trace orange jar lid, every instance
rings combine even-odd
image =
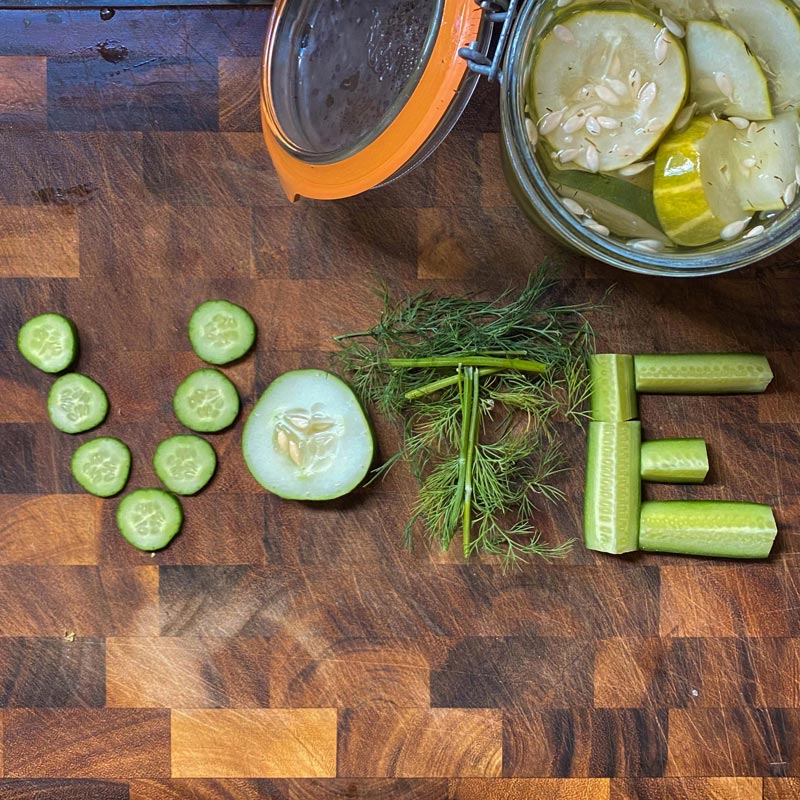
[[[262,66],[261,109],[264,137],[282,185],[290,201],[303,197],[319,199],[338,199],[362,193],[392,178],[424,150],[454,107],[474,88],[475,77],[458,53],[459,48],[487,38],[481,7],[471,0],[276,0],[268,28]]]

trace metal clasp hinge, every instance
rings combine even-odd
[[[474,72],[487,77],[489,81],[503,80],[501,65],[519,0],[475,0],[483,11],[486,20],[490,23],[503,23],[492,58],[480,52],[478,42],[473,42],[459,49],[458,54],[468,62],[469,69]]]

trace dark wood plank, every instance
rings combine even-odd
[[[231,779],[214,780],[210,779],[173,779],[171,780],[136,780],[131,782],[130,800],[290,800],[287,781]]]
[[[168,712],[157,710],[129,709],[13,709],[6,712],[4,728],[5,746],[5,777],[92,777],[101,775],[105,778],[166,777],[170,772],[170,725]]]
[[[694,800],[701,797],[705,800],[762,800],[762,779],[746,778],[717,778],[616,779],[611,782],[611,800]]]
[[[7,708],[70,707],[102,707],[105,703],[105,651],[103,639],[61,637],[57,639],[37,638],[18,639],[12,638],[0,638],[0,704]]]
[[[66,779],[42,779],[36,780],[8,779],[0,781],[0,792],[5,800],[55,800],[129,800],[129,787],[127,783],[101,780]]]

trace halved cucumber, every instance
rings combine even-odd
[[[181,383],[176,392],[173,401],[175,415],[181,423],[192,430],[199,432],[216,432],[222,430],[232,424],[239,412],[240,402],[236,387],[225,375],[214,369],[201,369],[191,374]]]
[[[699,484],[704,482],[708,474],[709,466],[707,447],[704,439],[693,438],[689,439],[667,439],[642,442],[641,455],[641,476],[644,481],[673,484]]]
[[[110,497],[122,491],[130,475],[131,456],[129,448],[122,442],[115,438],[107,437],[100,437],[86,442],[76,449],[71,460],[71,470],[75,479],[87,492],[100,497]]]
[[[792,106],[796,108],[800,102],[800,71],[798,67],[798,54],[800,50],[800,23],[794,9],[780,0],[713,0],[714,8],[722,23],[736,32],[746,43],[751,52],[757,57],[763,66],[771,92],[773,105],[778,112]]]
[[[751,54],[743,40],[734,32],[716,23],[693,21],[688,24],[686,37],[691,77],[691,100],[697,103],[700,112],[712,111],[730,116],[739,116],[751,120],[771,119],[773,115],[766,77],[757,59]]]
[[[284,498],[307,500],[326,500],[339,497],[353,490],[366,476],[373,458],[374,442],[370,424],[357,398],[348,385],[336,376],[321,370],[310,369],[288,372],[276,379],[266,390],[251,413],[243,431],[243,451],[246,464],[257,481],[269,491]]]
[[[589,426],[585,497],[584,502],[584,541],[588,549],[614,554],[631,552],[637,550],[641,493],[640,462],[641,422],[610,423],[590,421]]]
[[[656,502],[643,502],[641,513],[639,545],[642,550],[714,557],[743,558],[768,558],[777,532],[777,527],[772,510],[767,506],[751,503],[715,501],[674,501]]]
[[[67,369],[73,362],[77,354],[77,334],[74,324],[64,316],[54,313],[45,313],[29,320],[19,330],[17,342],[20,353],[34,366],[47,373],[56,373]]]
[[[219,365],[228,363],[241,357],[249,351],[255,340],[255,325],[251,316],[245,309],[226,300],[212,300],[199,305],[192,315],[189,325],[189,337],[195,353],[206,362]]]
[[[570,16],[564,17],[547,32],[535,53],[530,82],[530,107],[534,109],[539,130],[563,162],[573,162],[591,172],[616,170],[638,161],[654,148],[683,106],[689,88],[685,50],[664,28],[657,17],[641,9],[582,8]]]
[[[48,395],[47,406],[50,419],[55,428],[67,433],[75,434],[87,431],[102,423],[108,413],[108,399],[102,387],[86,376],[76,373],[70,373],[60,377],[54,382]]]
[[[750,354],[649,354],[633,356],[637,392],[663,394],[731,394],[764,392],[774,377],[767,359],[763,356]]]
[[[214,449],[206,440],[193,435],[177,435],[162,441],[158,446],[154,454],[153,463],[156,473],[161,481],[170,491],[180,495],[190,495],[195,494],[205,487],[215,472],[217,461]]]
[[[597,354],[590,357],[591,397],[591,419],[595,421],[608,422],[624,422],[634,420],[639,412],[635,385],[633,357],[629,355]]]
[[[800,132],[797,112],[789,111],[778,116],[773,120],[759,123],[746,131],[739,131],[734,140],[733,151],[736,168],[733,177],[741,204],[747,212],[764,211],[780,211],[787,207],[787,201],[793,201],[797,193],[795,185],[800,167],[800,144],[797,139]]]
[[[160,489],[142,489],[133,492],[125,497],[118,506],[116,516],[118,528],[125,539],[136,548],[145,551],[153,551],[161,549],[167,545],[179,531],[183,521],[183,513],[180,503],[174,496]]]

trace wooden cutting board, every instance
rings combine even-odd
[[[505,187],[499,166],[497,92],[483,85],[459,126],[438,153],[413,175],[368,196],[332,204],[286,203],[261,142],[257,111],[257,74],[266,10],[120,11],[107,22],[95,12],[0,12],[0,797],[31,800],[220,800],[360,798],[412,800],[702,798],[749,800],[800,797],[800,477],[800,277],[797,246],[758,268],[711,280],[663,280],[623,274],[560,250],[524,219]],[[647,436],[704,436],[712,450],[712,479],[707,487],[649,489],[652,497],[743,499],[773,504],[782,532],[770,562],[741,564],[642,555],[613,560],[577,548],[560,564],[535,563],[507,576],[491,561],[469,563],[419,543],[412,553],[401,546],[401,530],[413,500],[412,484],[402,473],[347,500],[314,507],[268,498],[247,474],[240,453],[240,427],[212,438],[222,463],[210,489],[185,503],[186,529],[168,550],[151,557],[126,546],[114,528],[115,504],[84,495],[70,477],[68,461],[77,441],[50,428],[43,404],[51,379],[29,367],[15,352],[15,331],[31,315],[52,309],[71,315],[81,331],[81,368],[107,387],[113,409],[102,433],[123,437],[135,454],[132,487],[154,484],[150,458],[159,439],[180,430],[170,410],[173,388],[198,363],[185,338],[188,315],[200,300],[219,295],[248,306],[259,325],[258,353],[229,371],[248,409],[270,380],[289,367],[327,365],[333,334],[360,329],[375,317],[374,285],[383,280],[395,291],[494,292],[520,283],[545,258],[557,263],[565,300],[597,299],[614,284],[607,312],[594,317],[601,351],[751,351],[769,354],[777,379],[765,397],[644,399],[641,410]],[[580,537],[583,443],[577,433],[568,439],[573,470],[564,480],[569,502],[539,515],[548,537]],[[383,450],[390,452],[392,433],[378,420]]]

